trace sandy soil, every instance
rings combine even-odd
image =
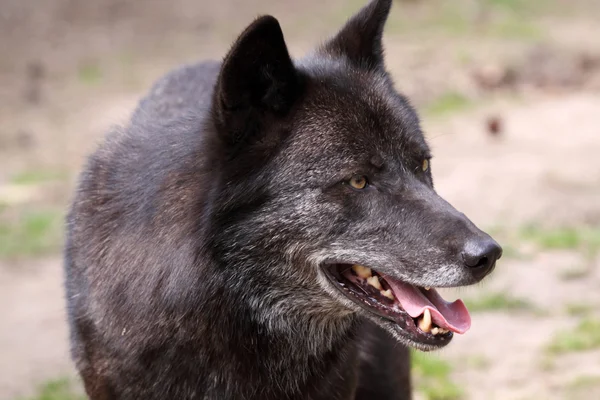
[[[30,393],[35,384],[59,377],[74,374],[69,357],[68,336],[64,306],[62,284],[62,265],[59,259],[33,261],[25,265],[12,265],[0,264],[0,313],[3,319],[0,335],[0,391],[0,399],[11,399],[15,396]]]

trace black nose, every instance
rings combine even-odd
[[[466,267],[481,278],[493,270],[495,263],[502,255],[502,249],[498,243],[490,237],[468,241],[462,252],[462,257]]]

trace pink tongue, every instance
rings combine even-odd
[[[415,286],[384,276],[385,279],[391,287],[393,293],[400,303],[402,307],[411,317],[416,318],[422,315],[426,308],[430,310],[431,316],[434,323],[440,327],[461,334],[465,333],[471,327],[471,319],[468,311],[463,302],[459,299],[451,303],[444,300],[434,288],[430,289],[426,296]]]

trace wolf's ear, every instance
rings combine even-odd
[[[237,146],[259,135],[262,130],[265,116],[270,115],[282,115],[287,112],[297,97],[299,89],[299,77],[291,59],[278,21],[273,16],[263,16],[254,21],[239,37],[223,61],[213,97],[213,117],[221,135],[227,144]]]
[[[354,64],[359,67],[371,70],[376,69],[383,69],[383,54],[382,37],[384,26],[390,11],[392,0],[373,0],[351,18],[339,32],[323,46],[322,51],[337,56],[345,56]]]

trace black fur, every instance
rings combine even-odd
[[[243,32],[222,63],[210,62],[183,67],[162,78],[141,102],[128,125],[109,134],[104,144],[92,155],[82,175],[69,217],[66,250],[66,286],[73,356],[91,400],[128,399],[410,399],[409,352],[403,344],[415,345],[394,326],[355,307],[332,290],[322,277],[321,263],[344,256],[417,285],[448,286],[473,283],[482,278],[457,261],[466,240],[488,237],[434,193],[430,172],[419,171],[422,159],[431,157],[412,106],[395,90],[384,68],[381,35],[392,0],[374,0],[347,23],[340,33],[306,59],[291,61],[278,22],[271,16],[258,18]],[[354,174],[369,175],[370,186],[361,193],[346,184]]]

